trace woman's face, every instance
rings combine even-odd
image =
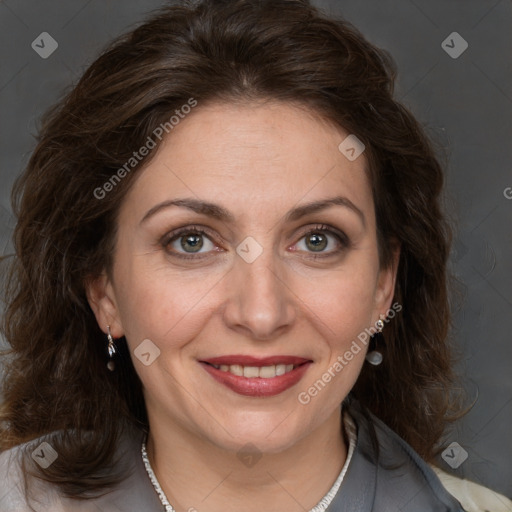
[[[375,214],[364,153],[351,162],[337,147],[349,134],[296,107],[280,103],[233,105],[221,103],[197,108],[172,129],[155,157],[135,181],[120,210],[112,278],[103,277],[91,286],[89,296],[102,330],[109,324],[114,337],[126,336],[135,366],[143,385],[151,427],[168,424],[227,449],[237,449],[250,442],[263,451],[278,452],[301,440],[339,412],[339,405],[353,386],[364,362],[365,346],[355,354],[353,342],[389,308],[393,296],[394,271],[379,267]],[[351,361],[343,355],[352,352]]]

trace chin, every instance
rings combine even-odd
[[[225,429],[217,430],[218,437],[213,441],[224,449],[238,452],[243,447],[247,445],[253,445],[262,453],[279,453],[289,448],[308,434],[309,421],[294,414],[291,414],[284,409],[271,413],[244,412],[238,411],[233,418],[224,423]]]

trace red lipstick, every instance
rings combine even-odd
[[[199,361],[205,370],[217,381],[240,395],[256,397],[268,397],[277,395],[292,387],[300,381],[311,364],[311,360],[295,356],[272,356],[261,358],[242,355],[231,355],[211,358]],[[237,375],[220,366],[229,367],[237,365],[237,371],[241,372],[243,367],[253,367],[251,373],[257,368],[270,367],[280,365],[280,370],[286,373],[269,377]],[[274,370],[270,369],[271,375]]]

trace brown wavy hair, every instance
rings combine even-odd
[[[269,99],[301,105],[359,137],[366,145],[377,220],[377,233],[382,267],[390,265],[393,241],[399,240],[401,251],[394,300],[404,308],[385,329],[384,363],[378,367],[365,365],[353,391],[360,402],[412,445],[425,459],[430,460],[453,409],[451,355],[447,340],[450,321],[446,271],[450,234],[439,204],[444,175],[427,136],[412,114],[392,97],[396,70],[388,54],[372,45],[347,21],[331,19],[303,0],[206,0],[163,7],[142,25],[113,42],[87,70],[74,88],[44,117],[35,151],[13,190],[13,208],[18,220],[14,235],[15,253],[6,284],[7,306],[3,320],[3,333],[11,348],[7,354],[0,419],[1,450],[50,434],[59,458],[38,476],[58,485],[66,496],[81,497],[105,491],[123,477],[113,471],[114,449],[125,425],[148,428],[141,383],[131,362],[124,338],[117,341],[121,360],[113,374],[106,369],[106,340],[89,306],[83,286],[87,279],[111,268],[116,236],[116,214],[135,177],[156,152],[156,147],[102,199],[94,195],[172,113],[194,97],[200,107],[208,102],[242,102]]]

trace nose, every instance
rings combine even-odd
[[[229,327],[252,339],[261,341],[274,339],[291,329],[296,319],[297,311],[295,304],[295,297],[287,282],[284,270],[274,261],[270,251],[264,251],[255,262],[248,263],[239,258],[236,262],[229,281],[226,285],[228,290],[228,298],[224,310],[224,321]]]

